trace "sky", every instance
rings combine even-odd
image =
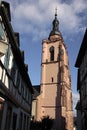
[[[75,64],[78,54],[83,38],[87,25],[87,0],[40,0],[16,0],[18,1],[12,0],[5,0],[5,1],[10,3],[11,13],[11,20],[12,26],[15,32],[19,32],[20,36],[20,46],[21,50],[24,50],[25,56],[25,63],[28,64],[28,72],[33,86],[34,85],[39,85],[40,83],[41,69],[41,58],[42,44],[42,40],[44,39],[48,39],[50,33],[52,29],[52,23],[54,19],[55,13],[55,8],[57,8],[57,12],[59,23],[59,29],[63,37],[64,41],[65,45],[66,44],[69,57],[69,61],[71,78],[72,82],[73,102],[73,107],[75,108],[76,103],[79,97],[78,95],[77,88],[77,68],[75,68]]]

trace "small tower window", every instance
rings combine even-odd
[[[50,48],[50,61],[53,61],[54,59],[54,47],[52,45]]]
[[[53,77],[51,78],[52,82],[54,81]]]

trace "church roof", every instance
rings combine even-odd
[[[40,91],[40,85],[37,85],[33,86],[33,91],[34,91],[33,95],[33,99],[34,101],[37,97],[38,95],[39,97]]]

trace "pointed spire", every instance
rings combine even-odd
[[[50,34],[50,36],[54,35],[57,34],[55,35],[60,34],[59,27],[59,22],[57,18],[57,7],[55,10],[55,19],[53,21],[53,28]]]

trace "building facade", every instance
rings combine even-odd
[[[37,109],[37,98],[40,94],[40,85],[34,85],[33,88],[34,94],[33,92],[32,99],[32,106],[31,119],[32,121],[36,121],[36,117]]]
[[[4,2],[0,2],[0,130],[29,130],[30,123],[31,111],[32,93],[33,93],[32,86],[30,79],[28,75],[28,68],[26,64],[25,66],[24,59],[24,52],[22,51],[20,51],[19,44],[19,34],[14,32],[11,25],[10,7],[9,3],[2,1]]]
[[[86,29],[82,43],[79,51],[75,66],[76,67],[78,68],[78,75],[77,88],[78,92],[79,90],[80,100],[80,107],[81,115],[81,119],[80,119],[82,124],[81,125],[82,128],[80,129],[85,130],[87,129],[87,29]]]
[[[54,119],[54,123],[53,128],[57,130],[73,130],[73,120],[72,103],[72,99],[71,82],[71,78],[69,68],[68,54],[66,48],[63,38],[59,30],[59,22],[57,18],[57,11],[55,14],[55,18],[53,21],[53,28],[49,36],[49,38],[42,41],[42,54],[41,73],[41,87],[40,94],[37,98],[37,111],[36,118],[37,120],[41,120],[43,117],[48,116],[53,119]]]
[[[82,130],[82,122],[81,109],[81,105],[80,101],[78,101],[76,107],[77,114],[76,121],[76,127],[77,129],[75,130]]]

